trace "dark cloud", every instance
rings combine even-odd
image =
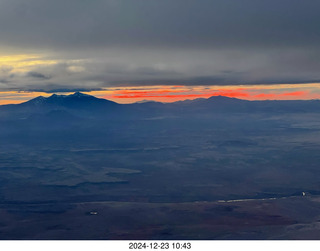
[[[199,77],[195,77],[184,79],[157,79],[143,80],[123,81],[119,81],[111,82],[112,85],[121,86],[134,86],[141,85],[139,86],[162,85],[179,85],[192,86],[196,85],[203,86],[210,86],[215,85],[219,86],[246,85],[262,85],[285,84],[295,84],[316,83],[320,83],[320,78],[289,78],[291,77],[283,78],[264,78],[257,81],[249,81],[245,79],[237,78],[225,78],[217,76],[201,76]]]
[[[84,92],[99,91],[103,89],[99,88],[67,88],[47,89],[34,89],[30,88],[30,89],[24,91],[33,92],[37,92],[54,93],[62,93],[79,92]]]
[[[2,65],[1,67],[0,65],[0,74],[6,74],[10,73],[13,69],[13,67],[11,66],[6,65]]]
[[[291,83],[312,82],[320,79],[319,69],[320,65],[320,17],[319,13],[320,1],[308,0],[196,0],[82,0],[54,1],[32,0],[1,0],[0,5],[0,48],[44,54],[48,57],[60,60],[58,64],[46,66],[34,66],[26,75],[17,77],[15,88],[34,87],[48,91],[56,89],[99,88],[120,85],[176,84],[199,85],[216,85],[262,83]],[[60,87],[50,88],[51,75],[57,83],[63,83]],[[1,79],[8,80],[8,72],[0,71]]]
[[[227,0],[166,0],[156,1],[134,0],[101,0],[85,1],[71,0],[67,1],[57,0],[53,1],[33,0],[3,0],[0,5],[0,33],[3,43],[45,47],[68,48],[86,48],[111,46],[150,47],[179,47],[204,47],[208,48],[227,47],[238,48],[238,46],[250,47],[254,46],[261,47],[318,46],[320,39],[320,33],[318,26],[320,19],[318,13],[320,2],[309,0],[304,1],[298,0]]]
[[[0,83],[4,84],[8,84],[10,82],[6,79],[1,79],[0,77]]]
[[[52,78],[51,76],[47,76],[43,74],[38,72],[31,71],[27,73],[27,76],[30,77],[43,80],[47,80]]]
[[[5,65],[0,66],[0,83],[2,84],[6,84],[6,85],[10,84],[10,83],[12,79],[15,75],[12,73],[11,72],[13,69],[13,67]]]

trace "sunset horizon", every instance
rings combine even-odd
[[[58,90],[56,92],[24,91],[9,91],[0,93],[0,105],[13,104],[17,104],[22,103],[39,96],[49,97],[53,94],[62,95],[69,95],[78,91],[86,94],[116,102],[120,104],[127,104],[145,101],[153,101],[167,103],[179,101],[190,100],[201,98],[209,98],[215,96],[223,96],[227,97],[253,101],[256,100],[309,100],[320,99],[320,83],[309,83],[307,84],[298,84],[292,85],[288,84],[274,85],[254,85],[222,86],[148,86],[140,87],[142,86],[124,87],[110,88],[107,90],[88,91],[80,89],[71,90],[62,92]]]

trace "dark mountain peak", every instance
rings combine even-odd
[[[29,106],[36,107],[39,109],[46,108],[44,109],[51,108],[49,109],[60,107],[76,109],[78,108],[85,109],[87,108],[90,109],[94,107],[102,108],[108,105],[118,105],[115,102],[104,99],[99,98],[79,92],[74,93],[69,95],[64,95],[52,94],[51,96],[47,97],[40,96],[21,104],[22,106],[31,107]]]
[[[56,101],[60,101],[70,99],[78,99],[85,98],[98,99],[95,97],[90,95],[84,94],[80,92],[75,92],[75,93],[68,95],[63,95],[53,94],[47,98],[46,98],[49,102]]]
[[[208,100],[217,101],[223,101],[238,100],[242,100],[240,99],[235,98],[219,95],[217,96],[212,96],[209,98],[208,99]]]
[[[69,105],[86,106],[91,105],[92,106],[98,105],[98,106],[110,104],[118,104],[114,102],[106,99],[100,98],[90,95],[79,92],[75,92],[75,93],[69,95],[65,97],[65,103]]]
[[[48,100],[61,99],[66,97],[66,95],[62,95],[52,94],[51,96],[47,98]]]
[[[78,98],[87,97],[91,97],[95,98],[96,97],[86,94],[82,93],[78,91],[74,93],[68,96],[70,97],[74,97]]]
[[[98,98],[94,96],[86,94],[80,92],[76,92],[74,93],[69,95],[65,97],[66,102],[75,102],[79,103],[84,102],[82,103],[89,102],[99,102],[103,101],[104,102],[108,100]]]
[[[138,101],[133,104],[138,104],[151,103],[157,103],[157,101],[151,100],[140,100],[142,101]]]
[[[32,99],[26,102],[22,103],[23,104],[29,104],[40,105],[45,103],[47,98],[46,98],[42,96],[38,96],[38,97]]]
[[[200,102],[204,102],[208,99],[202,98],[198,98],[194,99],[189,99],[178,101],[173,102],[172,104],[181,104],[188,105],[195,104]]]
[[[189,99],[181,101],[177,101],[172,104],[179,105],[198,106],[204,106],[216,104],[222,105],[226,105],[231,104],[229,105],[234,105],[234,103],[246,102],[250,102],[249,101],[225,96],[217,95],[219,96],[212,96],[209,98],[200,98],[189,100]]]
[[[39,96],[33,99],[35,101],[44,101],[46,98],[42,96]]]

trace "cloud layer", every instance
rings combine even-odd
[[[163,0],[159,1],[131,0],[71,0],[67,1],[19,0],[1,0],[0,8],[0,91],[15,90],[42,90],[48,92],[59,90],[96,90],[109,87],[145,85],[217,85],[299,83],[320,82],[320,75],[318,71],[320,64],[320,30],[317,26],[320,22],[320,2],[311,0],[302,1],[298,0],[229,0]],[[25,55],[20,58],[16,55]]]

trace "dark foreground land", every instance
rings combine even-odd
[[[128,106],[107,103],[93,98],[78,94],[71,97],[77,99],[66,102],[64,97],[36,100],[20,106],[0,107],[0,239],[73,239],[77,240],[86,239],[176,239],[320,239],[320,154],[320,115],[317,102],[287,103],[268,102],[256,103],[231,99],[204,100],[168,105],[150,103]]]
[[[238,240],[242,239],[251,240],[268,240],[287,239],[292,240],[319,239],[320,231],[320,199],[318,195],[313,197],[296,197],[276,199],[240,201],[214,202],[159,203],[135,202],[86,202],[59,204],[61,212],[52,210],[57,204],[28,204],[23,207],[15,205],[3,205],[0,212],[1,220],[1,239],[44,239],[57,240],[61,239],[108,240],[165,240],[176,239],[225,240]]]

